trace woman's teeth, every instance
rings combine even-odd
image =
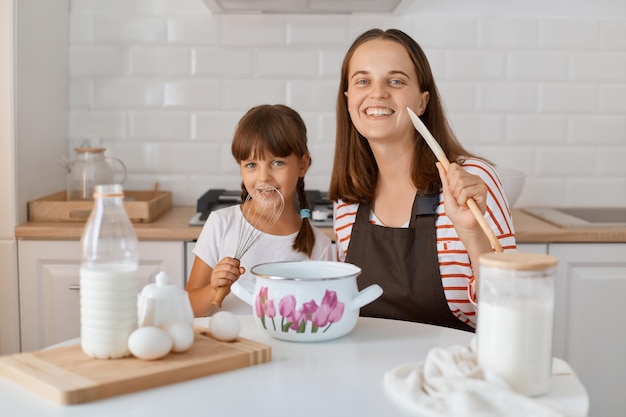
[[[394,112],[389,109],[377,108],[369,108],[367,109],[366,110],[366,114],[369,116],[377,116],[390,115]]]

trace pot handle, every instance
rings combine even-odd
[[[253,292],[245,288],[240,283],[238,279],[231,285],[230,290],[239,298],[243,301],[252,306],[253,306]]]
[[[352,303],[352,309],[356,310],[373,301],[382,295],[383,291],[381,287],[377,284],[373,284],[364,289],[358,293],[356,297],[353,298]]]

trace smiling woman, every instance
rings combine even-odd
[[[507,202],[496,172],[489,162],[470,153],[458,141],[447,121],[435,81],[425,54],[416,41],[400,30],[372,29],[359,36],[348,50],[342,64],[340,85],[337,95],[337,130],[334,162],[328,198],[334,200],[334,227],[337,237],[339,258],[363,268],[359,287],[377,283],[383,287],[383,296],[361,310],[363,315],[416,321],[473,331],[476,321],[475,305],[478,256],[491,250],[490,242],[482,229],[482,215],[486,216],[487,227],[496,233],[495,242],[505,250],[516,250],[515,238]],[[415,131],[407,107],[419,116],[452,164],[446,169],[442,167],[420,134]],[[469,199],[475,201],[477,216],[468,206]]]

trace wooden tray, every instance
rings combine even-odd
[[[65,346],[51,349],[0,357],[0,375],[21,385],[27,389],[59,404],[77,404],[143,390],[272,361],[271,360],[271,346],[242,338],[229,342],[218,341],[205,332],[196,329],[196,338],[191,348],[183,353],[171,353],[164,358],[153,361],[146,361],[131,357],[113,360],[92,359],[84,354],[79,345]]]
[[[85,222],[88,218],[93,206],[93,201],[66,201],[66,191],[62,191],[28,202],[29,221],[34,222]],[[124,206],[131,221],[137,223],[150,223],[172,208],[172,194],[168,191],[133,191],[124,190],[125,197]]]

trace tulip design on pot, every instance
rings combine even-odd
[[[319,306],[314,299],[304,303],[300,308],[297,308],[295,295],[287,295],[281,298],[278,304],[278,312],[281,317],[279,326],[281,331],[285,333],[291,331],[298,333],[305,333],[308,326],[311,333],[325,332],[335,323],[339,322],[343,315],[345,307],[344,303],[339,301],[337,297],[336,291],[326,289]],[[268,324],[266,318],[270,319],[274,331],[277,331],[276,320],[276,309],[275,300],[268,298],[268,287],[261,287],[255,302],[255,308],[257,316],[259,317],[264,328],[268,330]],[[311,325],[307,326],[309,322]]]

